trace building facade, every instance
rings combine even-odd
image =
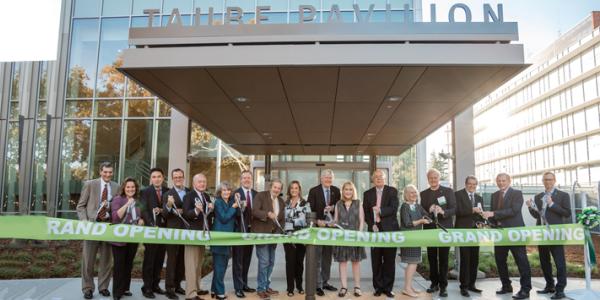
[[[512,174],[516,184],[529,185],[540,185],[543,171],[554,171],[557,177],[557,181],[562,187],[571,186],[576,182],[582,185],[596,185],[600,179],[600,115],[599,111],[600,55],[600,12],[595,12],[561,37],[548,48],[537,56],[530,67],[491,94],[474,105],[474,135],[476,173],[483,183],[493,183],[496,174],[503,171]]]

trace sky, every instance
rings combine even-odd
[[[446,21],[450,6],[456,3],[466,3],[472,11],[474,21],[483,21],[482,11],[483,3],[489,3],[495,8],[498,3],[502,3],[504,10],[504,21],[518,22],[519,35],[520,39],[517,43],[524,43],[526,62],[530,62],[533,57],[548,46],[562,34],[566,32],[588,16],[593,10],[600,11],[600,0],[505,0],[501,1],[491,0],[487,1],[475,0],[459,0],[455,1],[437,0],[423,0],[423,21],[430,21],[430,3],[436,3],[438,21]],[[427,137],[427,152],[446,152],[447,146],[445,125]]]

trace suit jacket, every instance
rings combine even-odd
[[[234,232],[236,215],[239,215],[239,210],[232,207],[233,203],[235,203],[235,200],[232,195],[227,203],[222,197],[217,197],[214,204],[215,208],[215,217],[213,226],[212,230],[222,232]],[[230,254],[231,246],[210,246],[211,252],[219,254],[226,255]]]
[[[274,212],[270,191],[262,191],[264,192],[259,192],[253,200],[252,214],[253,216],[251,228],[251,231],[255,233],[283,233],[276,225],[274,221],[268,218],[268,211]],[[279,211],[277,217],[278,222],[282,227],[285,223],[285,203],[283,199],[278,196]]]
[[[399,205],[398,192],[396,188],[386,185],[383,188],[381,199],[380,216],[380,222],[378,225],[380,231],[399,231],[399,225],[397,216]],[[377,198],[377,194],[376,187],[373,187],[363,193],[363,207],[365,219],[369,231],[373,231],[373,226],[375,222],[372,208],[376,206]]]
[[[547,207],[545,214],[546,221],[550,224],[562,224],[571,223],[570,216],[571,218],[571,209],[570,198],[569,194],[559,190],[555,188],[553,193],[551,195],[553,201],[553,205],[551,207]],[[534,197],[534,201],[536,205],[540,212],[541,212],[543,205],[543,196],[546,194],[543,192],[538,194]],[[529,211],[532,216],[537,219],[536,225],[541,225],[541,219],[540,215],[536,209],[530,207]]]
[[[98,177],[97,179],[89,180],[85,182],[76,208],[79,220],[86,221],[96,221],[96,214],[98,210],[101,199],[101,194],[102,190],[101,187],[102,179]],[[119,185],[115,182],[111,180],[110,185],[110,192],[109,199],[111,199],[118,194],[120,189]]]
[[[204,230],[204,218],[202,214],[197,214],[195,208],[195,199],[201,196],[193,189],[184,196],[183,205],[183,214],[185,218],[190,224],[190,229],[197,230]],[[212,202],[209,195],[205,192],[201,192],[207,204],[202,206],[205,213],[208,211],[208,204]],[[209,228],[212,226],[212,221],[214,217],[214,211],[211,211],[207,216],[207,220]]]
[[[166,228],[174,228],[185,229],[185,225],[177,215],[174,210],[175,208],[171,209],[167,208],[168,196],[173,196],[174,202],[175,207],[179,209],[183,209],[183,199],[181,199],[177,191],[174,187],[170,189],[165,193],[163,193],[163,197],[162,201],[163,205],[162,217],[166,222]],[[185,193],[189,193],[190,190],[186,187],[184,187]],[[183,217],[183,212],[181,214]]]
[[[502,192],[499,190],[492,194],[491,206],[495,216],[491,219],[498,225],[504,227],[520,227],[525,226],[524,221],[522,216],[523,196],[521,191],[509,187],[506,192],[504,197],[502,200]],[[503,206],[499,206],[501,202]]]
[[[473,204],[470,199],[465,188],[455,192],[456,204],[456,211],[455,228],[475,228],[476,221],[482,221],[483,219],[480,214],[474,213],[472,212],[472,208],[478,206],[479,203],[483,209],[483,198],[478,194],[474,192],[474,199],[475,203]]]
[[[154,186],[151,185],[141,191],[140,196],[140,200],[142,208],[142,214],[144,221],[145,226],[151,226],[166,227],[166,221],[163,215],[159,213],[159,214],[154,217],[153,209],[157,207],[162,209],[164,207],[163,204],[162,199],[159,199]],[[169,189],[163,185],[161,188],[161,198]]]
[[[325,209],[325,196],[322,185],[320,184],[310,189],[307,200],[309,203],[312,211],[316,212],[316,216],[317,220],[325,220],[324,207]],[[330,188],[330,201],[329,205],[335,208],[335,204],[341,199],[341,195],[340,191],[337,187],[332,185]],[[332,216],[334,215],[334,211],[332,211]]]
[[[429,213],[429,210],[432,205],[438,205],[445,211],[444,215],[438,215],[438,223],[447,228],[453,228],[453,217],[456,213],[456,202],[455,195],[454,191],[450,188],[446,187],[440,185],[438,189],[434,191],[430,188],[427,189],[420,192],[421,201],[421,205],[433,220],[435,216],[433,213]],[[425,229],[432,229],[436,228],[436,224],[433,223],[425,225],[424,226]],[[438,199],[444,197],[447,202],[441,206]]]
[[[250,232],[251,225],[252,219],[252,211],[247,205],[243,215],[244,220],[245,232]],[[235,197],[235,193],[240,193],[240,201],[244,202],[247,200],[242,186],[233,192],[232,196]],[[244,232],[242,230],[241,217],[239,212],[235,223],[235,232]],[[251,199],[254,200],[258,192],[251,188]],[[236,210],[241,210],[241,207]],[[254,206],[252,202],[252,207]]]

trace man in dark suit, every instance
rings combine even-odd
[[[398,231],[399,227],[397,215],[399,204],[398,193],[397,189],[386,185],[386,174],[381,170],[376,170],[372,176],[372,181],[375,186],[364,192],[363,199],[363,206],[365,222],[370,232]],[[395,259],[397,248],[391,248],[373,247],[371,250],[371,258],[374,293],[377,297],[383,294],[390,298],[394,298],[393,287],[395,276]]]
[[[154,168],[150,170],[150,181],[151,185],[141,191],[140,199],[143,207],[142,212],[145,226],[166,227],[166,223],[162,213],[163,207],[162,198],[163,194],[167,192],[168,188],[163,186],[164,180],[164,172],[159,168]],[[144,244],[144,257],[142,267],[142,274],[143,280],[142,293],[147,298],[155,298],[154,293],[163,294],[166,292],[159,287],[161,276],[161,272],[164,262],[166,247],[164,244]]]
[[[317,221],[317,225],[321,227],[326,226],[326,212],[330,213],[333,217],[335,204],[340,200],[341,196],[339,188],[333,186],[334,174],[332,170],[328,169],[322,171],[320,179],[321,184],[310,189],[307,201],[309,202],[311,209],[316,212]],[[320,296],[324,296],[324,289],[331,291],[335,291],[338,289],[328,283],[330,276],[330,272],[332,257],[332,246],[316,246],[316,252],[318,257],[317,264],[317,286],[316,293]]]
[[[422,207],[430,213],[430,217],[435,221],[430,224],[424,225],[424,229],[436,229],[436,222],[446,228],[453,228],[453,217],[456,212],[456,203],[454,191],[450,188],[439,185],[441,175],[439,171],[435,169],[430,169],[427,173],[428,182],[430,187],[420,193]],[[426,292],[431,293],[439,291],[439,297],[447,297],[448,273],[448,269],[449,247],[427,247],[427,252],[430,270],[431,287]]]
[[[163,195],[163,201],[164,205],[162,213],[166,221],[166,228],[187,229],[187,225],[184,221],[183,216],[183,200],[189,189],[184,185],[185,179],[183,170],[179,169],[174,169],[171,173],[171,178],[174,186]],[[165,284],[166,296],[170,299],[178,299],[177,294],[185,295],[185,290],[180,287],[185,275],[184,254],[184,245],[174,245],[170,244],[166,246],[167,257],[166,276]]]
[[[476,222],[483,220],[481,216],[483,205],[483,198],[476,192],[478,181],[475,176],[469,175],[465,181],[465,188],[455,192],[456,204],[456,211],[455,228],[467,228],[469,229],[476,228]],[[459,271],[460,291],[461,295],[465,297],[470,297],[468,290],[477,293],[483,292],[474,285],[477,278],[479,259],[479,246],[474,247],[460,247],[460,267]]]
[[[206,175],[199,173],[193,176],[192,183],[193,189],[183,197],[183,215],[190,225],[190,229],[203,231],[205,229],[204,216],[206,216],[207,224],[209,230],[214,216],[214,207],[209,195],[206,192],[207,182]],[[185,299],[202,300],[199,296],[208,294],[208,290],[202,290],[200,285],[201,281],[201,274],[205,249],[205,246],[191,245],[184,245],[184,252],[185,276],[186,285],[185,292]]]
[[[499,190],[492,194],[491,205],[493,211],[487,211],[482,214],[484,218],[488,218],[498,226],[503,227],[524,227],[525,225],[522,217],[523,197],[522,192],[511,187],[511,176],[505,173],[499,173],[496,178],[496,182]],[[505,294],[513,292],[509,275],[507,263],[508,252],[511,252],[519,270],[521,287],[518,293],[512,296],[515,299],[525,299],[529,297],[529,293],[531,289],[531,271],[525,246],[494,246],[494,252],[498,271],[502,284],[502,288],[495,293],[498,294]]]
[[[238,298],[244,298],[245,296],[244,292],[251,293],[257,291],[256,290],[248,286],[248,273],[253,251],[253,245],[232,246],[232,270],[235,293]],[[252,188],[253,180],[252,172],[245,170],[241,174],[240,180],[241,186],[232,195],[240,194],[240,201],[245,203],[245,208],[243,211],[243,216],[238,216],[236,220],[236,232],[251,232],[252,214],[252,201],[258,192]]]
[[[542,179],[545,191],[536,195],[533,201],[530,199],[527,203],[530,214],[537,219],[536,225],[559,224],[570,223],[571,209],[570,198],[569,194],[555,188],[556,179],[554,173],[550,172],[545,172]],[[538,246],[540,263],[546,282],[545,288],[536,292],[543,294],[555,293],[550,299],[561,299],[565,297],[564,290],[567,284],[565,255],[563,245]],[[552,271],[552,267],[550,259],[551,254],[553,258],[557,269],[557,283],[555,287]]]

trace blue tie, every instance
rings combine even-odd
[[[331,190],[327,189],[325,191],[325,202],[326,206],[329,206],[330,200],[330,191]]]

